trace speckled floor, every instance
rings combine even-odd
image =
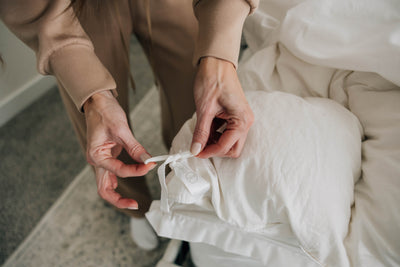
[[[99,198],[96,191],[95,179],[91,168],[87,165],[68,188],[49,210],[26,240],[8,260],[4,266],[138,266],[154,266],[165,250],[168,240],[160,238],[160,245],[156,250],[149,252],[138,249],[129,236],[129,229],[128,218],[115,210]],[[161,140],[158,92],[154,87],[144,98],[131,114],[132,124],[141,126],[135,129],[136,137],[153,155],[167,153]],[[153,196],[158,196],[160,191],[155,171],[154,169],[151,174],[147,177],[151,192]]]
[[[47,210],[85,165],[85,161],[81,152],[79,146],[62,105],[56,88],[54,88],[41,99],[28,108],[0,129],[0,252],[0,264],[8,257],[29,233]]]

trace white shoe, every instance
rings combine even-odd
[[[151,250],[155,249],[158,245],[158,241],[157,236],[152,227],[149,223],[145,217],[141,218],[137,218],[131,217],[130,220],[130,225],[131,237],[137,246],[144,250]]]
[[[180,240],[171,239],[164,253],[163,257],[159,261],[156,266],[157,267],[178,267],[183,265],[177,265],[173,263],[176,259],[181,249],[182,243],[182,241]]]

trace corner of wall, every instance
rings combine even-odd
[[[37,74],[36,76],[27,82],[22,86],[16,89],[13,93],[9,95],[5,98],[0,101],[0,127],[6,123],[12,118],[23,110],[39,98],[50,89],[56,86],[56,81],[54,77],[50,76],[44,76]]]

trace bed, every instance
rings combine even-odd
[[[199,161],[184,152],[190,144],[194,118],[183,127],[173,144],[170,158],[159,168],[162,191],[161,201],[154,201],[146,216],[159,235],[190,242],[192,260],[199,266],[400,266],[400,12],[399,1],[327,1],[261,1],[259,9],[245,22],[244,35],[248,47],[241,58],[238,71],[240,80],[253,109],[259,109],[260,127],[254,127],[254,134],[246,144],[250,151],[261,151],[255,159],[231,162],[227,159]],[[242,177],[250,173],[252,185],[248,185]],[[165,178],[165,168],[168,163],[173,171]],[[268,173],[259,179],[256,169]],[[263,140],[261,148],[250,140]],[[263,161],[269,168],[260,167]],[[266,151],[273,151],[268,159]],[[266,130],[269,125],[274,125],[273,129]]]

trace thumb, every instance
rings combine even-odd
[[[125,149],[132,158],[133,159],[138,162],[143,162],[147,159],[151,157],[150,155],[145,149],[133,136],[133,135],[130,130],[128,130],[123,132],[120,136],[121,140],[122,138],[123,145]]]
[[[210,133],[211,125],[214,117],[211,112],[210,114],[205,114],[201,115],[197,114],[197,120],[195,128],[193,135],[192,143],[190,152],[194,155],[198,155],[204,148],[207,143]]]

